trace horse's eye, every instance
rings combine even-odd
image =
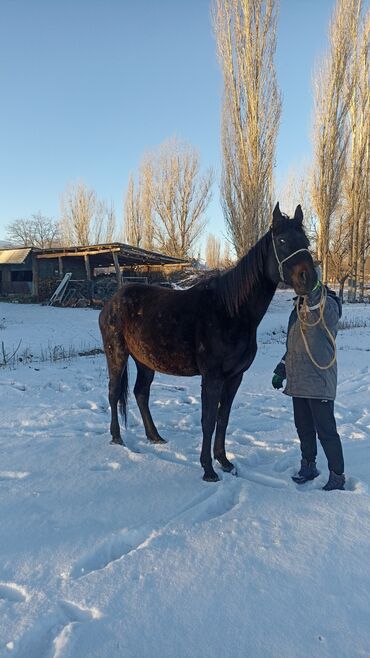
[[[281,238],[280,237],[279,241],[281,244],[285,244],[285,239]]]

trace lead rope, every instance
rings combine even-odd
[[[312,363],[320,370],[326,370],[333,366],[336,361],[337,355],[335,339],[334,337],[328,328],[324,318],[324,312],[327,299],[327,293],[326,288],[322,286],[321,298],[319,304],[320,311],[318,320],[312,323],[307,322],[302,316],[300,312],[298,300],[297,303],[297,314],[299,321],[301,334],[306,351]],[[310,350],[307,339],[304,333],[304,327],[313,327],[318,325],[321,321],[326,332],[333,346],[334,354],[329,364],[325,366],[321,366],[314,358]],[[304,301],[304,310],[306,314],[308,309],[307,304],[307,299],[305,296]]]

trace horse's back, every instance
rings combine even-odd
[[[151,369],[170,374],[189,376],[199,374],[196,357],[196,327],[199,304],[199,291],[189,295],[190,290],[177,290],[151,285],[130,283],[124,286],[112,297],[103,310],[100,317],[100,326],[104,325],[115,326],[115,330],[121,331],[130,353],[134,358]]]

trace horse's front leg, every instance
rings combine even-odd
[[[230,473],[234,468],[234,465],[226,458],[225,443],[225,438],[231,409],[234,398],[242,380],[243,374],[241,373],[224,382],[221,395],[220,403],[218,411],[215,441],[214,446],[214,457],[220,464],[223,470]]]
[[[219,478],[212,465],[211,448],[212,437],[216,422],[218,405],[219,405],[223,382],[222,378],[216,378],[209,375],[202,376],[202,392],[201,396],[202,404],[202,417],[201,421],[202,425],[203,439],[200,461],[204,471],[203,480],[211,482],[219,481]]]

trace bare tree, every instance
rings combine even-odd
[[[275,0],[214,0],[213,10],[214,28],[217,44],[219,60],[222,68],[224,84],[224,93],[221,134],[223,157],[221,189],[221,198],[228,232],[239,257],[265,232],[271,214],[273,177],[276,141],[281,111],[281,97],[278,89],[274,65],[277,13]]]
[[[85,183],[79,182],[80,183],[68,185],[61,199],[61,229],[63,240],[66,245],[86,245],[90,244],[91,227],[95,217],[97,203],[97,199],[95,191],[86,187]]]
[[[154,237],[153,195],[153,172],[151,159],[147,156],[145,156],[140,166],[137,186],[135,187],[135,181],[131,174],[124,202],[124,239],[130,244],[144,248],[149,250],[153,249]]]
[[[105,201],[97,200],[96,205],[96,209],[92,224],[90,228],[90,242],[95,244],[104,243],[109,243],[115,240],[116,232],[116,215],[114,206],[112,202],[109,204]]]
[[[221,247],[220,240],[212,234],[208,234],[207,241],[206,240],[205,258],[207,266],[211,269],[216,269],[220,267],[221,261]]]
[[[225,269],[230,267],[235,264],[235,260],[232,258],[231,253],[230,244],[228,240],[226,240],[224,244],[224,247],[223,252],[221,256],[220,262],[220,266]]]
[[[140,167],[140,180],[139,184],[140,204],[140,209],[142,225],[142,245],[144,249],[152,250],[154,246],[154,220],[153,197],[154,193],[153,170],[153,166],[150,158],[144,157]]]
[[[204,213],[210,200],[213,177],[212,170],[201,175],[199,153],[189,145],[173,139],[164,143],[151,157],[153,177],[153,185],[152,200],[154,216],[154,245],[168,255],[184,258],[192,256],[195,245],[205,226]]]
[[[368,251],[370,211],[370,80],[369,53],[370,21],[370,11],[369,9],[362,22],[359,38],[356,47],[351,78],[353,82],[349,113],[351,140],[348,165],[345,176],[344,194],[347,212],[347,221],[350,228],[349,239],[350,246],[349,263],[351,274],[349,292],[349,301],[355,301],[357,296],[362,300],[364,289],[365,264]]]
[[[332,228],[330,242],[330,247],[328,255],[328,272],[330,279],[336,281],[339,285],[339,296],[343,302],[344,290],[344,286],[351,273],[350,252],[350,240],[351,228],[347,221],[344,213],[339,213],[339,217],[334,220],[334,224]]]
[[[61,199],[61,223],[60,223],[62,238],[65,245],[83,245],[96,244],[100,242],[110,242],[115,233],[116,227],[115,211],[112,203],[110,206],[104,201],[99,200],[94,190],[89,188],[81,182],[68,185]]]
[[[124,203],[124,239],[128,244],[139,247],[141,246],[143,229],[142,225],[140,209],[140,201],[139,194],[135,189],[135,183],[132,175],[130,175],[129,181]]]
[[[115,208],[113,202],[110,202],[110,204],[105,204],[105,218],[104,241],[107,243],[111,243],[117,239],[117,224]]]
[[[59,223],[52,218],[44,216],[40,212],[33,215],[29,218],[21,218],[14,221],[7,226],[7,233],[9,240],[23,246],[43,248],[49,248],[55,246],[60,243]]]
[[[204,214],[210,200],[213,177],[212,170],[202,174],[200,170],[200,158],[198,152],[189,145],[172,138],[163,144],[155,151],[145,154],[140,167],[136,186],[131,175],[125,199],[124,214],[124,230],[125,238],[129,243],[148,249],[158,249],[167,254],[183,258],[191,256],[196,243],[205,225]]]
[[[317,254],[317,240],[318,236],[317,227],[317,221],[312,202],[311,190],[312,172],[309,166],[305,166],[300,169],[296,168],[289,172],[277,196],[280,200],[281,207],[292,217],[295,209],[299,203],[302,207],[304,216],[305,230],[311,241],[311,250]]]
[[[324,281],[327,281],[328,271],[330,229],[334,215],[340,201],[350,133],[348,122],[348,113],[353,93],[353,83],[350,73],[357,36],[359,18],[361,7],[361,0],[338,0],[332,16],[329,33],[329,51],[325,56],[317,70],[314,82],[315,94],[314,155],[314,173],[312,189],[313,204],[318,218],[318,254],[322,264]]]

